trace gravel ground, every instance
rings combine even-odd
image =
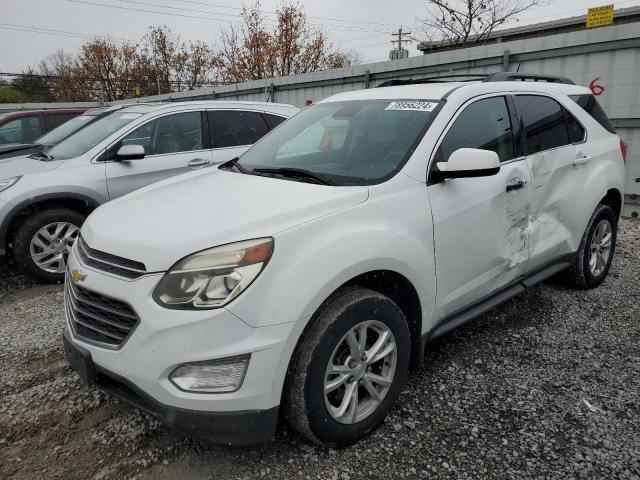
[[[309,446],[285,427],[271,443],[251,449],[234,449],[205,444],[182,435],[101,392],[84,387],[65,363],[61,343],[63,323],[61,286],[35,286],[23,278],[0,272],[0,459],[0,478],[106,479],[111,478],[164,479],[268,478],[285,479],[428,478],[613,478],[640,479],[640,317],[638,280],[640,276],[640,221],[624,220],[621,224],[618,250],[610,276],[601,288],[587,292],[574,289],[557,280],[538,286],[494,311],[428,345],[425,368],[410,374],[398,405],[381,428],[353,447],[337,450]]]

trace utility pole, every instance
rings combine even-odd
[[[401,25],[397,33],[392,33],[392,36],[396,37],[397,35],[398,38],[391,41],[392,45],[397,43],[397,49],[390,51],[389,56],[390,60],[394,60],[404,58],[408,58],[409,54],[408,50],[402,47],[404,42],[408,43],[412,41],[410,38],[406,39],[403,37],[411,35],[411,32],[404,32]]]

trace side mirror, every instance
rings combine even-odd
[[[142,145],[132,144],[127,144],[129,145],[124,145],[119,148],[116,154],[116,158],[119,160],[134,160],[141,159],[145,157],[145,150]]]
[[[432,179],[436,181],[453,178],[465,178],[489,176],[497,174],[500,169],[500,163],[498,155],[493,151],[469,148],[461,148],[452,153],[447,162],[437,162],[438,171],[432,171]]]

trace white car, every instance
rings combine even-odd
[[[239,157],[209,171],[175,177],[99,207],[86,221],[68,260],[65,301],[68,329],[64,332],[66,356],[85,381],[108,390],[174,426],[213,441],[231,444],[254,444],[272,437],[281,417],[311,441],[327,445],[351,444],[380,424],[397,399],[409,366],[421,364],[426,343],[563,269],[569,269],[579,287],[594,288],[604,280],[612,260],[623,195],[625,149],[589,90],[561,78],[503,73],[479,82],[411,84],[337,94],[301,111]],[[319,136],[317,125],[342,125]]]

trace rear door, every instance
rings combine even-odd
[[[106,167],[107,183],[110,199],[115,198],[147,185],[181,173],[205,167],[212,164],[212,156],[209,148],[207,132],[205,128],[206,122],[204,112],[192,111],[164,115],[151,120],[132,131],[109,148],[106,154],[107,165]],[[116,154],[120,146],[129,144],[143,145],[146,155],[142,160],[118,161]]]
[[[447,160],[452,153],[460,148],[475,148],[496,151],[502,164],[498,174],[486,177],[451,179],[428,186],[428,192],[432,208],[437,279],[437,321],[498,291],[523,275],[528,258],[526,229],[532,195],[530,172],[519,143],[518,123],[510,104],[504,96],[491,96],[470,102],[461,109],[448,128],[437,149],[432,164]]]
[[[261,112],[244,110],[210,110],[208,114],[208,120],[213,150],[213,159],[216,164],[230,160],[240,155],[269,131],[269,127]]]
[[[572,203],[581,196],[578,193],[582,186],[579,169],[574,163],[585,156],[583,145],[585,138],[585,130],[576,118],[572,115],[556,100],[548,96],[527,94],[514,96],[522,119],[524,128],[526,158],[531,172],[533,187],[530,222],[531,252],[527,270],[534,270],[573,251],[571,244],[573,227],[570,223],[572,210],[577,207]]]

